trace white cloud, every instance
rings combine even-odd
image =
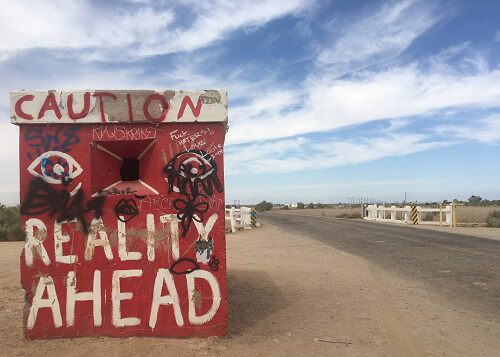
[[[494,144],[500,141],[500,114],[495,114],[484,118],[476,120],[473,125],[465,125],[461,126],[457,125],[443,125],[439,126],[434,130],[439,134],[469,141],[476,141],[483,144]]]
[[[169,10],[155,10],[151,7],[141,8],[129,13],[114,7],[105,11],[93,7],[90,2],[71,0],[37,1],[18,0],[4,5],[0,14],[0,59],[5,59],[20,51],[37,48],[58,49],[72,49],[121,48],[144,41],[147,45],[151,39],[158,39],[158,33],[167,28],[174,18],[174,14]]]
[[[158,8],[147,2],[137,1],[142,6],[126,10],[117,6],[101,7],[88,1],[64,0],[40,1],[16,0],[4,5],[0,14],[0,60],[4,60],[21,51],[37,48],[58,49],[86,49],[82,55],[88,60],[115,61],[119,58],[124,59],[180,52],[187,52],[202,48],[224,38],[227,34],[240,28],[251,26],[260,26],[274,19],[297,12],[306,4],[305,0],[296,0],[281,2],[266,0],[248,0],[235,2],[224,0],[210,2],[189,0],[176,2],[176,7]],[[185,8],[193,17],[180,18],[180,8]]]
[[[332,32],[341,32],[334,44],[323,49],[318,56],[318,65],[329,66],[329,70],[339,75],[357,68],[358,69],[396,57],[409,47],[413,41],[434,25],[442,17],[440,12],[431,3],[413,0],[397,1],[392,1],[383,5],[379,10],[337,30],[338,21],[333,22]]]
[[[381,72],[366,71],[353,78],[340,80],[326,76],[322,78],[309,78],[302,91],[276,91],[263,94],[268,97],[269,108],[265,106],[266,98],[256,97],[251,103],[230,110],[231,128],[227,137],[228,143],[239,143],[280,138],[314,132],[328,131],[351,125],[364,123],[376,120],[427,115],[436,111],[452,108],[462,110],[469,108],[496,107],[500,101],[500,70],[484,70],[468,75],[460,72],[435,68],[424,70],[415,63],[405,66],[392,68]],[[290,107],[300,105],[300,109],[290,112]]]
[[[449,146],[452,142],[436,141],[432,142],[426,141],[427,137],[422,134],[390,134],[385,136],[372,138],[357,138],[347,141],[335,141],[313,142],[304,138],[288,139],[262,143],[255,143],[247,145],[228,146],[225,152],[226,174],[230,175],[272,173],[284,173],[297,171],[323,169],[350,164],[357,164],[393,156],[402,156],[434,148]]]

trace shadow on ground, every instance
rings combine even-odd
[[[229,313],[230,317],[229,322],[229,332],[228,337],[240,336],[248,329],[282,309],[286,308],[289,304],[285,296],[280,290],[268,273],[261,271],[237,269],[230,269],[227,273]]]

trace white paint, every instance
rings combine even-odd
[[[155,230],[154,215],[152,214],[147,214],[147,248],[148,260],[150,261],[154,261],[155,257]]]
[[[147,152],[157,141],[155,138],[137,158],[137,160],[140,160]]]
[[[149,322],[149,326],[153,329],[155,328],[157,320],[158,312],[160,305],[172,305],[176,322],[178,326],[184,326],[184,321],[182,315],[177,290],[172,275],[168,269],[159,269],[155,279],[151,310]],[[162,289],[165,283],[170,294],[162,296],[161,297]]]
[[[52,277],[48,276],[41,276],[39,280],[29,313],[27,321],[27,328],[31,329],[34,327],[37,317],[39,309],[44,308],[50,308],[52,312],[53,319],[55,327],[62,327],[62,319],[61,314],[60,307],[54,284]],[[43,297],[45,290],[47,290],[47,297],[45,300]]]
[[[112,260],[113,256],[111,248],[106,231],[101,218],[94,218],[91,223],[89,230],[88,238],[86,244],[85,255],[85,259],[88,261],[93,259],[95,247],[103,247],[106,256],[108,260]],[[99,239],[96,237],[99,236]]]
[[[117,220],[118,224],[118,250],[119,256],[122,261],[133,260],[140,260],[143,254],[139,252],[127,252],[126,224],[121,220],[125,220],[123,216],[120,216],[120,219]]]
[[[75,193],[76,195],[76,193],[81,187],[82,183],[80,182],[75,188],[74,190],[70,192],[70,196],[74,196]]]
[[[66,320],[67,326],[73,326],[75,318],[75,301],[93,301],[93,314],[94,326],[101,326],[102,322],[101,303],[101,272],[97,270],[94,271],[93,286],[93,290],[85,292],[76,292],[76,277],[74,271],[69,271],[66,282],[67,286],[66,307]]]
[[[69,175],[65,179],[73,179],[80,175],[83,171],[82,167],[75,161],[75,159],[68,154],[62,152],[56,151],[49,151],[44,153],[39,156],[29,165],[27,169],[29,173],[36,177],[41,178],[48,183],[55,184],[62,184],[62,178],[57,179],[52,177],[48,175],[43,167],[43,163],[50,157],[59,157],[63,159],[67,162]],[[40,167],[41,174],[36,171],[36,170],[39,165]]]
[[[138,277],[142,276],[142,270],[117,270],[113,272],[112,283],[112,322],[115,327],[135,326],[140,324],[140,319],[135,317],[121,318],[121,301],[126,300],[130,300],[133,296],[132,292],[121,292],[120,283],[120,279],[123,278]]]
[[[211,320],[215,315],[220,305],[221,300],[220,289],[218,282],[216,278],[211,272],[199,269],[192,272],[186,275],[188,294],[188,304],[189,308],[188,311],[189,323],[196,325],[200,325],[205,323]],[[195,291],[195,279],[197,278],[203,279],[208,282],[211,288],[213,297],[212,305],[207,313],[203,315],[199,316],[196,315],[195,305],[193,298]]]
[[[70,236],[62,234],[62,225],[65,224],[78,222],[76,218],[70,221],[65,221],[58,223],[56,219],[54,226],[54,239],[55,257],[55,261],[61,263],[68,264],[72,264],[76,263],[77,259],[77,255],[64,255],[63,250],[63,243],[66,243],[70,241]]]
[[[207,221],[206,225],[204,226],[202,222],[198,222],[197,220],[193,220],[194,223],[198,232],[201,236],[201,240],[206,241],[210,240],[209,239],[209,234],[215,224],[216,221],[218,217],[218,215],[214,213]]]
[[[53,166],[53,171],[58,175],[60,175],[64,173],[64,168],[59,164],[57,164]]]
[[[31,267],[33,264],[33,252],[36,251],[41,258],[44,264],[48,266],[51,262],[47,253],[43,245],[43,241],[47,238],[47,229],[44,223],[39,219],[35,218],[31,218],[26,221],[25,228],[26,233],[27,237],[25,244],[25,261],[27,266]],[[37,229],[37,233],[35,236],[35,226]]]
[[[95,147],[108,154],[112,156],[121,161],[123,161],[123,158],[122,158],[111,151],[98,144],[95,144]],[[106,189],[108,189],[107,187]]]
[[[159,192],[149,185],[140,179],[136,181],[138,181],[138,182],[150,190],[155,194],[158,195],[159,193]]]
[[[168,223],[170,226],[170,234],[169,238],[171,243],[172,258],[176,260],[179,259],[180,252],[179,251],[179,231],[178,226],[179,222],[176,214],[169,214],[160,216],[160,222],[164,224]]]

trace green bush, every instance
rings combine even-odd
[[[20,218],[20,206],[8,207],[0,204],[0,241],[23,241],[25,238],[25,233],[21,225]]]
[[[304,209],[305,207],[304,203],[302,202],[298,202],[297,205],[297,209]]]
[[[496,210],[489,212],[489,213],[486,219],[486,225],[487,227],[491,227],[500,228],[500,210]]]
[[[285,206],[281,207],[281,210],[289,210],[289,206],[287,205],[283,205]]]
[[[260,212],[268,211],[272,210],[273,206],[273,203],[269,202],[268,202],[264,200],[256,205],[255,204],[255,209]]]
[[[423,220],[426,221],[433,221],[434,219],[434,213],[432,212],[428,212],[424,215]]]
[[[307,208],[310,209],[314,209],[315,208],[315,204],[314,206],[313,202],[309,203],[311,204],[308,204]]]

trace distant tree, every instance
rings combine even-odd
[[[472,195],[468,200],[470,205],[476,206],[480,204],[482,200],[483,199],[479,196]]]
[[[272,202],[268,202],[264,200],[256,205],[255,204],[255,209],[260,212],[268,211],[272,210],[273,206],[273,204]]]
[[[290,209],[288,205],[286,204],[280,208],[283,210],[289,210]]]
[[[309,203],[311,204],[308,204],[307,208],[312,209],[316,208],[314,207],[316,206],[312,203],[314,202]]]
[[[321,209],[326,208],[326,205],[322,203],[319,203],[315,205],[315,207]]]
[[[297,205],[297,209],[304,209],[305,207],[304,203],[302,202],[298,202]]]
[[[20,206],[8,207],[0,204],[0,241],[21,241],[25,239],[25,233],[22,227],[20,219]]]

